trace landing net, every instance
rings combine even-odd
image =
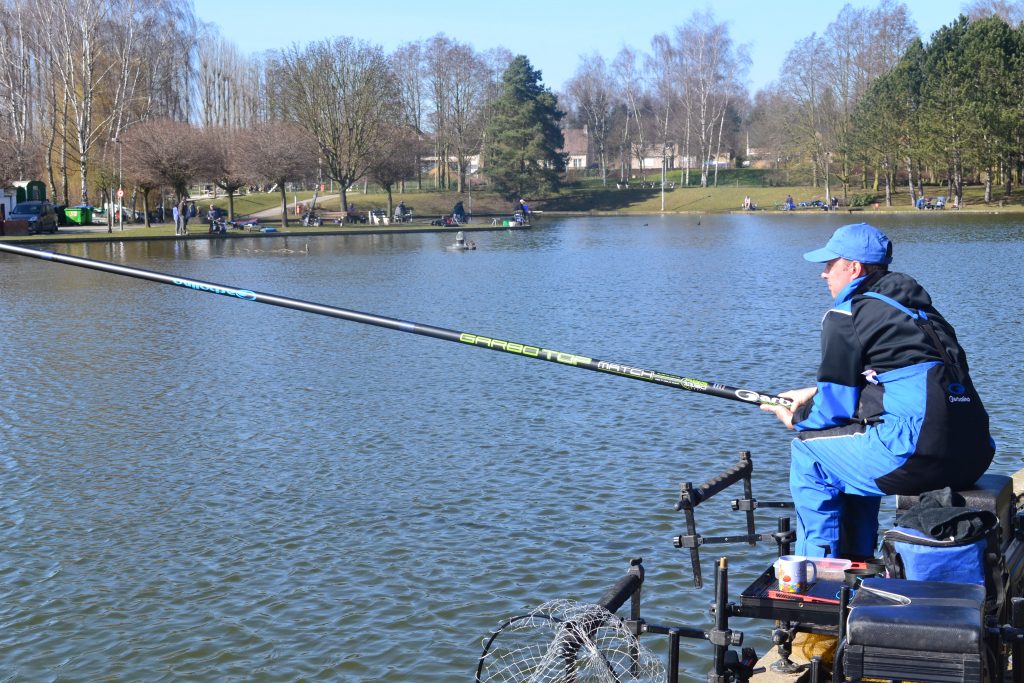
[[[665,680],[665,669],[660,659],[639,643],[620,618],[598,605],[582,604],[567,600],[556,600],[545,603],[530,613],[508,620],[485,641],[477,672],[477,683],[660,683]]]

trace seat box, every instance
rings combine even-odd
[[[847,645],[844,655],[844,674],[852,680],[875,679],[926,681],[933,683],[981,683],[983,675],[985,590],[979,585],[873,578],[864,580],[851,602],[846,631]]]

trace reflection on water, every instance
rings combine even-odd
[[[692,590],[687,556],[670,545],[684,523],[673,507],[681,480],[700,482],[734,461],[740,448],[754,451],[755,495],[770,500],[786,498],[788,439],[772,418],[748,406],[420,337],[86,270],[0,255],[0,343],[7,364],[0,378],[0,546],[0,680],[296,680],[446,681],[471,678],[482,638],[503,619],[555,597],[595,600],[639,554],[648,568],[644,610],[652,621],[707,626],[710,592]],[[529,231],[478,233],[476,252],[451,252],[447,234],[61,245],[74,254],[772,392],[803,385],[812,377],[827,289],[799,254],[820,244],[848,216],[718,217],[563,219]],[[896,243],[896,267],[918,277],[956,325],[991,413],[1000,449],[995,468],[1008,473],[1020,467],[1022,352],[1010,264],[1021,262],[1023,229],[998,218],[935,215],[879,220]],[[728,553],[736,590],[767,567],[771,548],[705,547],[705,574],[716,555]],[[704,535],[735,533],[744,527],[725,501],[711,501],[698,517]],[[690,679],[705,680],[707,645],[689,643],[683,658]],[[737,621],[764,648],[762,624]],[[775,528],[773,516],[761,514],[759,528]]]

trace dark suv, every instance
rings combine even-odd
[[[27,201],[17,204],[7,217],[10,220],[21,220],[29,222],[29,233],[35,233],[45,232],[56,233],[58,229],[58,221],[54,204],[44,201]]]

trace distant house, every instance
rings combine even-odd
[[[439,163],[439,157],[434,155],[424,156],[420,158],[421,170],[426,176],[434,178],[438,176],[439,167],[445,163],[443,162]],[[466,167],[465,169],[467,176],[472,176],[478,173],[481,169],[481,156],[479,153],[471,155],[466,158]],[[449,177],[454,177],[458,172],[458,158],[453,155],[448,157],[446,165],[446,172]]]
[[[661,143],[646,145],[642,153],[642,163],[636,154],[623,161],[627,171],[631,176],[640,172],[641,168],[645,174],[657,173],[661,171],[664,156],[666,170],[679,170],[688,166],[692,169],[699,169],[702,164],[698,157],[691,155],[688,161],[681,153],[676,143],[670,143],[663,149]],[[592,164],[596,165],[599,159],[590,156],[588,132],[585,126],[581,128],[568,128],[563,130],[564,144],[560,151],[567,155],[567,172],[582,172]],[[704,163],[709,167],[728,167],[732,162],[732,156],[727,152],[714,156]],[[620,158],[609,153],[607,160],[609,170],[620,168]]]
[[[716,167],[722,168],[729,167],[732,162],[732,156],[727,152],[716,155],[713,155],[705,164],[710,168]]]
[[[642,170],[646,174],[661,172],[663,161],[663,151],[666,171],[681,168],[683,159],[679,154],[676,143],[669,143],[665,149],[660,143],[645,146],[641,155],[633,154],[626,162],[628,171],[632,176]],[[619,168],[619,159],[613,158],[610,165],[615,168]]]
[[[642,165],[637,153],[633,155],[631,167],[636,170],[642,169],[646,172],[661,171],[663,160],[663,149],[661,144],[646,146],[642,153]],[[664,151],[664,156],[666,169],[671,169],[675,168],[676,156],[675,144],[670,143]]]
[[[567,171],[584,171],[588,166],[589,136],[586,127],[581,128],[563,129],[564,145],[559,151],[567,156],[566,167]]]

